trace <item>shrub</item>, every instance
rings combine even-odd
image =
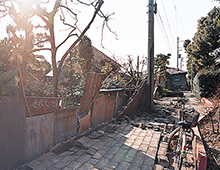
[[[195,77],[193,87],[194,92],[197,98],[199,98],[203,97],[208,98],[213,96],[216,95],[218,87],[220,86],[220,72],[216,71],[215,72],[211,71],[202,71],[198,73],[197,74]]]

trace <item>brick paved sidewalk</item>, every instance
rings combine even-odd
[[[72,169],[81,170],[110,170],[114,169],[119,170],[150,170],[154,168],[154,165],[159,142],[160,140],[161,132],[157,132],[149,129],[143,130],[143,129],[134,127],[122,121],[121,125],[117,125],[117,129],[110,133],[105,132],[101,137],[94,139],[84,136],[76,141],[76,145],[60,154],[56,154],[52,152],[49,152],[34,160],[25,165],[35,170],[74,170]]]

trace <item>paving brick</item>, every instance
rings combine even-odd
[[[150,142],[149,147],[153,147],[157,148],[159,143],[159,140],[157,139],[152,138],[152,140]]]
[[[49,160],[55,163],[59,161],[59,160],[63,158],[63,156],[61,155],[55,155],[51,157],[50,156]]]
[[[133,161],[134,157],[131,157],[127,155],[123,158],[122,162],[126,162],[131,163]]]
[[[128,146],[132,146],[135,140],[136,139],[130,139],[130,138],[126,140],[124,144]]]
[[[112,147],[104,145],[101,150],[104,150],[108,152]]]
[[[105,144],[109,142],[112,138],[110,137],[104,137],[102,140],[102,142],[106,143]]]
[[[49,168],[54,165],[54,162],[53,162],[49,160],[46,160],[34,168],[34,170],[45,170]]]
[[[84,154],[87,150],[83,149],[81,149],[79,150],[75,153],[77,156],[80,156]]]
[[[118,142],[116,140],[112,139],[105,145],[108,146],[112,147]]]
[[[97,150],[101,149],[105,144],[105,142],[104,144],[101,140],[100,142],[93,144],[92,147],[93,148]]]
[[[84,164],[80,167],[75,170],[99,170],[92,165],[93,164],[86,163]]]
[[[91,158],[86,162],[93,165],[95,165],[98,161],[98,159],[92,158]]]
[[[133,130],[130,131],[130,132],[125,135],[123,136],[127,138],[128,138],[133,134]]]
[[[112,133],[108,133],[107,136],[111,138],[113,138],[118,134]]]
[[[58,155],[51,153],[41,156],[37,161],[37,159],[29,163],[35,169],[35,167],[41,170],[47,168],[50,170],[57,170],[59,169],[68,170],[72,169],[77,170],[85,170],[89,169],[96,170],[111,170],[115,169],[120,170],[120,169],[127,170],[146,170],[154,168],[154,164],[161,132],[155,132],[152,130],[144,130],[140,128],[134,128],[127,124],[123,124],[121,128],[118,124],[118,128],[112,133],[105,133],[105,135],[97,139],[91,139],[87,137],[83,137],[76,141],[82,146],[86,146],[88,149],[77,147],[73,147],[66,151]],[[165,154],[167,146],[166,143],[161,142],[159,149],[158,154]]]
[[[144,160],[144,157],[142,156],[135,156],[135,157],[131,163],[132,166],[140,167],[142,164]]]
[[[126,145],[123,145],[120,149],[128,150],[132,147]]]
[[[126,149],[121,149],[120,147],[120,149],[115,155],[113,159],[113,161],[117,162],[121,162],[127,153],[129,151]]]
[[[96,152],[92,157],[96,159],[98,159],[103,158],[103,157],[100,153]]]
[[[142,152],[146,152],[149,146],[148,144],[141,144],[139,148],[139,150],[144,151]]]
[[[153,170],[154,168],[154,164],[152,165],[153,164],[146,165],[148,164],[145,164],[141,166],[141,169],[146,170],[144,169],[149,170]]]
[[[117,162],[112,162],[112,161],[108,163],[103,169],[104,170],[112,170],[116,169],[116,167],[120,164]]]
[[[157,158],[156,157],[157,148],[153,147],[149,147],[146,153],[146,155],[153,159]]]
[[[140,146],[139,144],[134,143],[130,146],[133,148],[138,150]]]
[[[116,155],[114,154],[106,153],[103,157],[110,160]]]
[[[142,142],[142,143],[146,143],[149,144],[151,140],[151,136],[145,136]]]
[[[37,160],[34,160],[26,164],[28,166],[32,168],[33,168],[39,165],[40,163],[41,165],[41,162]]]
[[[154,170],[164,170],[164,167],[162,165],[156,164],[155,163]]]
[[[85,136],[82,137],[76,141],[83,144],[91,140],[91,139]]]
[[[134,139],[135,140],[138,136],[138,134],[134,134],[134,133],[128,138],[130,139]]]
[[[58,155],[52,152],[47,152],[49,153],[44,154],[36,159],[38,161],[42,162],[46,160],[46,159],[50,159],[50,158],[55,156]]]
[[[138,136],[143,137],[145,137],[147,132],[146,130],[142,130]]]
[[[130,165],[128,169],[129,170],[141,170],[140,167],[134,165]]]
[[[60,169],[61,169],[68,165],[74,158],[71,156],[66,156],[64,157],[53,166]]]
[[[87,146],[91,146],[96,143],[102,141],[99,139],[91,139],[84,144]]]
[[[130,132],[130,131],[134,128],[129,125],[128,125],[124,127],[123,131],[126,133]]]
[[[81,163],[85,163],[87,161],[91,158],[91,155],[89,155],[85,153],[86,154],[81,155],[76,161]]]
[[[73,170],[70,168],[66,167],[61,170]]]
[[[154,138],[158,138],[159,139],[161,135],[161,132],[159,132],[155,131],[153,135]]]
[[[129,157],[135,157],[135,156],[137,152],[137,150],[133,148],[130,148],[127,153],[126,155]]]
[[[117,170],[127,170],[131,164],[127,162],[121,162],[116,169]]]
[[[103,149],[101,149],[96,153],[99,153],[103,158],[104,156],[108,151]]]
[[[115,154],[119,151],[120,147],[118,146],[113,146],[109,151],[108,153],[111,154]]]
[[[90,148],[85,152],[90,155],[94,155],[97,151],[97,150],[93,148]]]
[[[117,141],[118,142],[114,145],[120,147],[124,145],[125,143],[125,139]]]
[[[69,151],[74,152],[76,152],[80,150],[80,148],[75,146],[74,146],[70,148]]]
[[[95,166],[95,168],[101,169],[106,166],[109,162],[109,160],[105,158],[101,158],[100,160],[99,158],[99,162],[98,160],[97,164],[93,165]]]
[[[153,166],[155,162],[155,159],[153,159],[150,157],[146,155],[144,157],[143,164],[141,165],[149,165]]]
[[[122,138],[124,137],[119,133],[113,138],[117,139],[115,140],[118,141]]]
[[[152,137],[154,132],[152,130],[148,130],[146,134],[146,137]]]
[[[68,164],[67,167],[72,169],[76,169],[80,167],[81,165],[82,167],[82,163],[78,162],[74,160]]]
[[[59,156],[64,157],[69,155],[73,153],[74,152],[72,152],[68,150],[69,151],[62,152],[64,153],[59,154]]]
[[[165,147],[161,146],[161,143],[158,151],[159,156],[160,155],[166,155],[167,151],[167,147]]]
[[[138,133],[142,132],[142,129],[140,128],[135,128],[135,131],[133,132],[140,134]]]
[[[51,167],[48,169],[46,170],[59,170],[61,169],[51,166],[53,167]]]

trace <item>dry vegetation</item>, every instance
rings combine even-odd
[[[208,170],[213,170],[220,169],[220,102],[220,92],[219,95],[217,95],[211,99],[210,99],[214,105],[214,107],[201,121],[199,127],[203,140],[204,146],[205,146],[208,158]]]

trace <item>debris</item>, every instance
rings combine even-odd
[[[94,132],[89,135],[87,136],[92,139],[96,139],[104,135],[104,131],[96,131],[98,132]]]

